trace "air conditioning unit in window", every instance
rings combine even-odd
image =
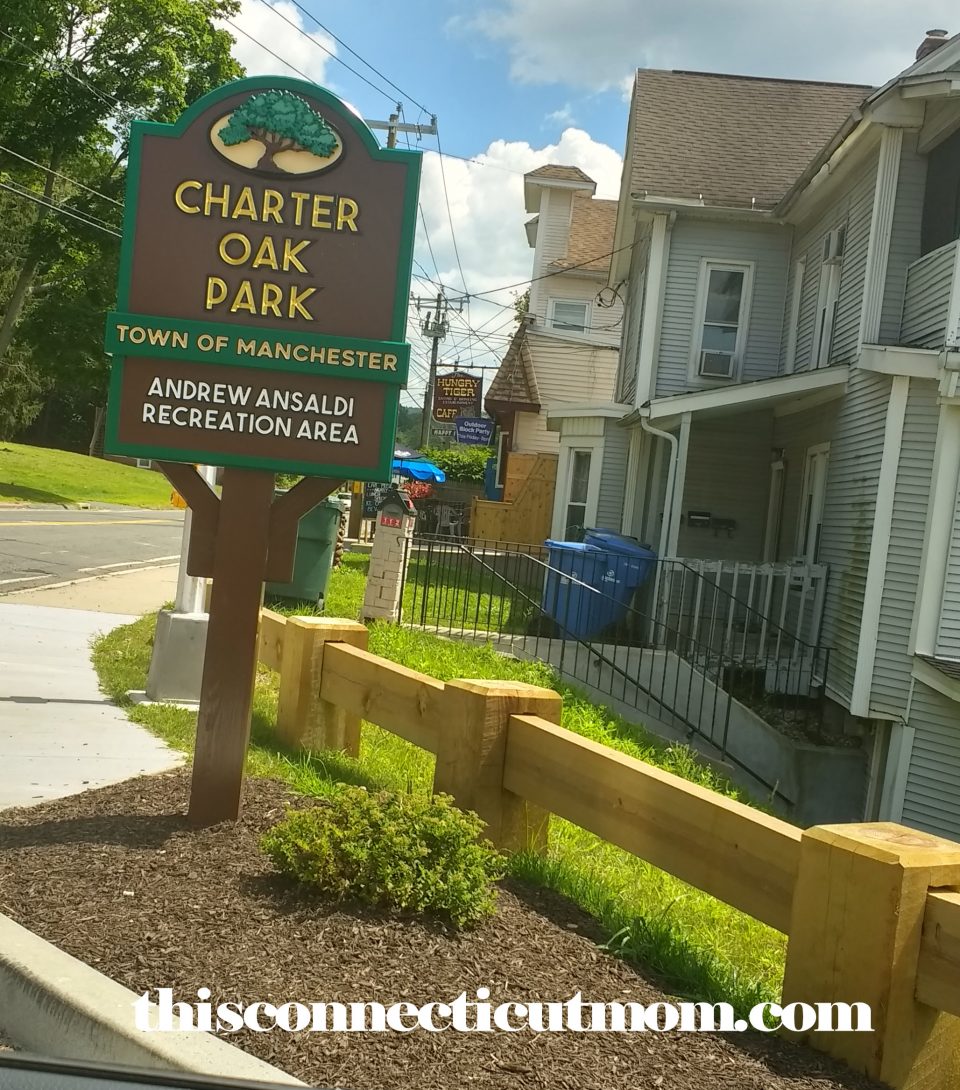
[[[840,264],[842,260],[844,247],[845,228],[841,226],[832,230],[824,237],[822,258],[823,264]]]
[[[699,372],[701,376],[713,378],[732,378],[734,374],[734,354],[725,352],[704,350],[700,352]]]

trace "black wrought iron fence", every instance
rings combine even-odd
[[[729,750],[730,719],[735,700],[747,706],[772,726],[813,741],[823,741],[824,686],[830,651],[790,632],[678,560],[650,560],[643,571],[634,557],[605,554],[601,569],[577,570],[576,561],[542,547],[499,542],[460,541],[437,535],[419,535],[411,544],[404,595],[403,622],[450,636],[491,642],[504,651],[549,663],[565,678],[634,708],[641,713],[710,742],[724,759],[733,761],[765,783],[755,768]],[[685,595],[697,583],[695,612],[678,608],[672,586],[682,579]]]

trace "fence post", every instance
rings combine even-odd
[[[280,668],[280,684],[277,718],[278,732],[283,743],[292,748],[342,750],[353,757],[359,753],[360,719],[321,699],[320,686],[324,645],[331,641],[367,649],[368,629],[355,621],[322,617],[297,617],[288,619],[285,626]]]
[[[871,1007],[873,1032],[826,1032],[803,1034],[816,1047],[898,1090],[952,1090],[960,1085],[960,1020],[918,1002],[915,997],[918,960],[928,889],[960,886],[960,844],[887,822],[814,827],[803,833],[790,927],[782,1003],[863,1002]]]
[[[508,850],[545,850],[550,815],[503,788],[503,777],[509,717],[520,714],[536,715],[559,725],[562,700],[555,691],[521,683],[491,680],[454,680],[446,683],[442,706],[444,714],[439,737],[433,792],[450,794],[460,808],[475,811],[487,824],[486,835],[496,846]]]

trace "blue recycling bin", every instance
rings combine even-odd
[[[640,564],[639,579],[634,585],[634,589],[645,583],[654,570],[657,558],[656,554],[649,546],[642,544],[635,538],[624,535],[616,531],[601,529],[588,529],[584,536],[584,542],[620,556],[630,558],[627,562],[630,567],[629,578],[634,578],[633,565]]]
[[[550,568],[545,583],[541,606],[544,613],[554,621],[565,635],[588,640],[623,619],[635,590],[647,579],[656,557],[650,549],[625,539],[624,544],[616,549],[602,548],[588,541],[576,542],[547,541]]]

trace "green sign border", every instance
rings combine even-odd
[[[410,149],[382,148],[363,120],[329,90],[306,81],[282,76],[259,76],[233,81],[216,89],[194,102],[172,125],[147,121],[135,121],[131,124],[120,261],[117,313],[127,313],[138,212],[142,143],[145,136],[173,139],[180,137],[206,109],[238,93],[282,88],[317,100],[337,115],[338,124],[350,127],[374,161],[402,162],[407,164],[394,302],[389,343],[404,344],[413,259],[422,153]],[[154,459],[223,465],[346,479],[388,481],[393,457],[400,386],[391,384],[385,393],[388,424],[382,436],[380,464],[374,471],[309,463],[280,463],[254,456],[211,454],[207,452],[174,450],[119,441],[119,395],[124,356],[113,356],[104,445],[107,453]],[[149,318],[155,324],[162,320],[186,324],[181,320],[158,315]],[[273,336],[278,332],[265,327],[256,327],[258,336]],[[300,364],[282,369],[300,372]],[[239,333],[240,327],[231,325],[227,328]],[[139,350],[129,355],[150,355]],[[345,377],[358,379],[359,373]]]
[[[410,346],[407,342],[387,342],[309,334],[295,334],[268,328],[161,318],[146,315],[112,312],[108,315],[105,342],[107,351],[121,357],[131,356],[177,360],[325,376],[340,379],[382,383],[404,387],[408,378]],[[200,335],[225,336],[232,341],[251,338],[287,344],[370,352],[393,353],[397,358],[397,371],[388,371],[296,360],[279,360],[243,354],[228,349],[218,352],[204,352],[197,348],[177,348],[167,345],[121,343],[116,327],[121,324],[132,326],[148,326],[154,329],[186,332],[194,343]]]

